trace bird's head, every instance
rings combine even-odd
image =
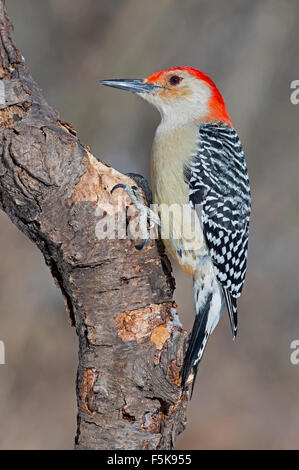
[[[169,126],[173,127],[191,122],[215,122],[219,121],[231,125],[230,121],[223,98],[217,87],[208,75],[192,67],[175,67],[151,75],[145,79],[127,79],[105,80],[100,82],[101,84],[114,87],[133,92],[154,105],[159,110],[162,117],[162,121]]]

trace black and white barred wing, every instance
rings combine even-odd
[[[202,223],[204,233],[217,276],[223,288],[234,336],[237,331],[237,299],[240,295],[243,287],[246,271],[250,208],[250,191],[249,182],[245,159],[241,144],[236,131],[231,127],[220,124],[206,124],[199,127],[199,149],[197,154],[191,162],[190,166],[185,172],[185,177],[190,187],[189,198],[192,206],[201,205]]]

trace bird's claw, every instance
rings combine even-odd
[[[135,246],[136,249],[138,250],[142,250],[143,246],[144,247],[148,240],[148,238],[144,238],[142,242],[136,245]]]
[[[139,222],[140,230],[142,235],[143,241],[135,246],[136,249],[141,250],[145,245],[149,238],[149,233],[152,228],[156,225],[160,225],[160,219],[158,215],[152,210],[144,204],[144,198],[142,190],[136,186],[131,186],[125,185],[121,183],[114,186],[111,191],[111,195],[116,189],[120,188],[123,189],[129,196],[132,202],[135,206],[139,212],[140,216]],[[149,228],[147,225],[149,221]]]
[[[110,193],[112,194],[115,190],[119,188],[126,189],[126,185],[122,184],[117,184],[111,189]]]

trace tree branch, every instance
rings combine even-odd
[[[4,0],[0,0],[0,128],[1,135],[0,180],[0,206],[17,226],[39,247],[63,296],[73,324],[79,337],[79,362],[77,378],[78,422],[76,440],[76,449],[168,449],[173,447],[175,438],[185,427],[186,398],[180,387],[179,374],[187,335],[176,323],[172,295],[174,286],[170,264],[162,250],[154,241],[150,241],[141,252],[135,249],[134,241],[128,238],[115,240],[99,239],[96,235],[96,228],[104,211],[109,207],[119,212],[117,193],[126,207],[132,204],[120,189],[111,196],[110,190],[117,183],[134,184],[131,180],[92,156],[88,148],[80,143],[73,128],[60,120],[58,114],[47,104],[11,38],[12,25],[7,15]]]

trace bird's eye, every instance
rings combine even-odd
[[[170,77],[169,80],[170,85],[174,86],[179,84],[183,79],[183,78],[177,75],[174,75]]]

